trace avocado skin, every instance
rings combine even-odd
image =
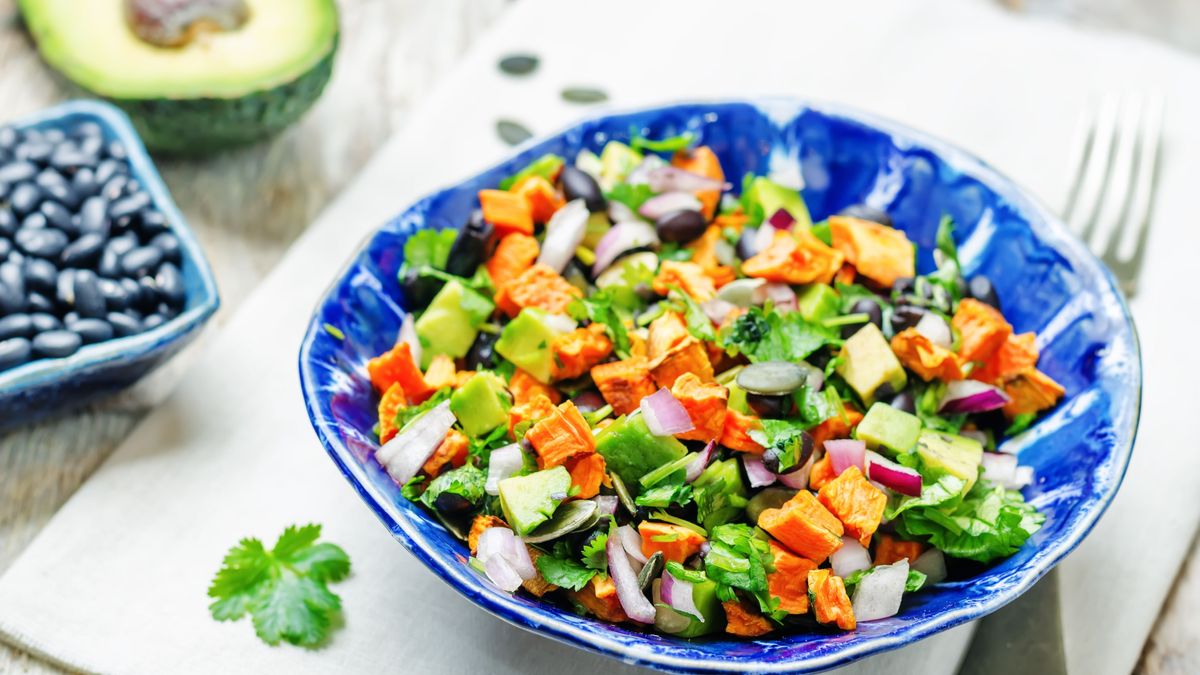
[[[299,119],[321,95],[332,73],[337,44],[336,38],[329,53],[304,74],[288,83],[235,98],[147,99],[108,99],[127,113],[149,150],[161,154],[192,156],[206,154],[254,142],[279,132]]]

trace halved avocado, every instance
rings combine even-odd
[[[126,0],[18,0],[22,14],[45,60],[75,84],[120,106],[129,114],[147,146],[156,151],[180,154],[199,154],[249,142],[279,131],[299,118],[320,95],[330,77],[339,34],[337,9],[334,0],[236,0],[243,10],[236,26],[227,26],[203,16],[186,26],[175,46],[159,46],[133,29]],[[187,9],[189,0],[173,0],[160,5]],[[153,8],[155,0],[142,0]]]

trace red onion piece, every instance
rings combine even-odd
[[[622,202],[615,200],[609,200],[607,212],[611,223],[632,222],[639,222],[640,218],[629,206]]]
[[[797,297],[793,289],[787,284],[771,282],[762,287],[767,299],[771,300],[774,306],[774,310],[781,313],[786,313],[797,309]]]
[[[835,575],[843,578],[854,572],[870,568],[872,561],[870,554],[858,541],[851,537],[842,537],[842,546],[830,556],[830,562]]]
[[[792,226],[796,221],[793,215],[786,209],[780,208],[765,221],[777,230],[790,230]]]
[[[496,586],[502,590],[510,593],[516,591],[522,585],[522,579],[507,560],[503,556],[496,555],[483,562],[488,579]]]
[[[553,214],[546,226],[546,235],[541,247],[537,262],[548,266],[560,273],[575,255],[575,251],[581,244],[586,234],[587,224],[590,213],[583,199],[576,199],[564,205]]]
[[[685,473],[685,478],[686,482],[690,483],[696,479],[711,462],[717,452],[717,444],[715,440],[709,442],[694,460],[688,464]]]
[[[770,227],[760,226],[757,230],[754,241],[756,253],[760,253],[770,246],[774,239],[777,230]]]
[[[515,443],[492,450],[489,460],[488,474],[485,486],[487,494],[495,496],[499,494],[498,483],[502,480],[512,476],[522,469],[524,462],[524,457],[519,445]]]
[[[627,524],[617,528],[617,534],[626,553],[634,560],[641,564],[645,564],[648,559],[644,554],[642,550],[642,543],[641,538],[638,532],[632,525]]]
[[[946,564],[944,555],[939,549],[931,548],[921,554],[912,564],[911,568],[923,573],[927,576],[926,584],[932,585],[940,582],[946,578],[947,574]]]
[[[725,319],[737,306],[719,298],[713,298],[701,304],[701,307],[712,322],[718,324],[722,323]]]
[[[668,572],[662,575],[661,595],[663,601],[677,611],[688,615],[703,623],[704,617],[695,605],[694,596],[694,588],[692,583],[675,578],[671,573]]]
[[[616,586],[618,598],[622,608],[630,619],[646,625],[654,622],[656,614],[655,608],[642,592],[639,586],[636,574],[631,564],[630,559],[618,537],[610,537],[605,545],[608,562],[608,571]]]
[[[393,438],[376,451],[376,458],[385,468],[393,479],[401,485],[413,478],[443,440],[457,419],[450,410],[449,401],[445,401],[409,423]]]
[[[420,341],[415,330],[415,321],[412,313],[407,313],[402,321],[401,327],[398,334],[398,341],[409,345],[411,357],[415,363],[420,363],[422,354]]]
[[[907,559],[903,559],[893,564],[875,567],[871,572],[863,577],[855,591],[852,603],[855,618],[859,621],[870,621],[890,617],[898,613],[908,576],[909,566]]]
[[[610,516],[615,514],[618,506],[618,497],[615,495],[598,495],[592,499],[597,503],[597,512],[603,516]]]
[[[687,411],[681,403],[664,387],[653,394],[642,399],[640,403],[640,408],[651,434],[658,436],[668,436],[693,430],[694,426]]]
[[[523,580],[527,580],[537,577],[537,572],[525,543],[516,537],[513,531],[505,527],[493,527],[484,531],[479,538],[476,557],[486,564],[494,557],[502,557],[505,561],[517,574]]]
[[[1032,467],[1024,466],[1018,466],[1018,460],[1015,455],[991,452],[984,452],[982,459],[983,474],[982,478],[1006,489],[1019,490],[1033,482],[1033,472]]]
[[[649,174],[653,171],[657,170],[663,167],[669,166],[668,162],[658,155],[650,154],[645,156],[641,162],[629,172],[625,178],[625,182],[631,185],[646,184],[649,182]]]
[[[940,316],[932,312],[926,312],[915,326],[915,330],[929,339],[931,343],[950,350],[952,344],[952,334],[949,324]]]
[[[950,413],[977,413],[991,411],[1002,407],[1011,401],[1010,397],[997,387],[976,380],[966,379],[948,383],[944,394],[939,405],[939,412]]]
[[[702,191],[722,191],[728,189],[732,186],[722,181],[710,178],[672,166],[663,166],[650,170],[646,175],[646,180],[651,189],[656,193],[679,191],[689,192]]]
[[[639,207],[638,214],[647,219],[656,220],[669,213],[680,210],[701,211],[702,203],[692,194],[688,192],[676,192],[663,193],[649,199]]]
[[[920,474],[915,470],[897,464],[872,451],[867,451],[865,460],[867,477],[898,493],[916,497],[920,497],[922,490],[922,479]]]
[[[643,222],[620,222],[609,229],[597,244],[595,251],[596,258],[592,268],[593,275],[597,275],[606,269],[625,252],[638,247],[657,244],[659,240],[653,227]]]
[[[866,469],[865,459],[866,453],[866,447],[863,441],[845,439],[824,441],[824,447],[831,459],[831,463],[836,475],[840,475],[844,471],[851,466],[856,466],[865,473]]]
[[[747,453],[743,453],[742,456],[743,463],[749,480],[750,486],[754,488],[763,487],[773,484],[776,480],[777,476],[765,467],[760,456]]]

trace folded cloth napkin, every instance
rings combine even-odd
[[[602,86],[621,106],[692,97],[788,94],[843,101],[889,115],[957,141],[1057,203],[1065,193],[1068,144],[1073,120],[1095,90],[1153,84],[1169,92],[1171,109],[1155,230],[1137,312],[1146,350],[1147,390],[1142,436],[1123,492],[1091,538],[1062,568],[1064,632],[1071,672],[1128,673],[1196,526],[1200,493],[1188,487],[1200,464],[1194,441],[1183,436],[1188,375],[1198,371],[1188,345],[1189,306],[1171,303],[1176,275],[1200,242],[1190,220],[1187,180],[1200,174],[1200,136],[1187,121],[1200,117],[1198,93],[1184,84],[1200,81],[1200,64],[1139,40],[1016,19],[984,5],[942,0],[858,3],[743,3],[612,0],[599,12],[592,3],[528,0],[515,6],[295,247],[225,328],[178,391],[130,436],[0,579],[0,635],[18,645],[79,670],[117,673],[288,672],[563,672],[613,672],[621,666],[512,628],[470,606],[391,540],[330,463],[308,425],[298,390],[295,353],[312,304],[362,238],[414,198],[503,156],[493,130],[495,116],[517,118],[542,133],[588,112],[558,101],[557,90],[566,85]],[[344,623],[321,651],[263,646],[246,623],[218,624],[207,616],[206,586],[228,548],[245,535],[271,540],[286,524],[323,522],[325,538],[345,547],[355,563],[352,577],[333,588],[344,599]],[[973,627],[968,625],[901,650],[856,663],[849,672],[955,673]],[[493,68],[497,57],[514,49],[541,54],[544,68],[533,78],[503,78]]]

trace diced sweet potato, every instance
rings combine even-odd
[[[459,467],[464,465],[468,456],[469,446],[469,440],[466,435],[455,429],[451,429],[445,438],[421,468],[423,472],[430,477],[436,477],[448,466]]]
[[[1021,334],[1011,334],[1004,343],[983,366],[972,371],[970,378],[999,386],[1037,365],[1038,351],[1036,347],[1036,335],[1031,332]]]
[[[672,157],[672,165],[687,171],[719,181],[724,181],[725,177],[717,157],[708,146],[700,146],[695,148],[678,150]],[[701,202],[704,215],[708,220],[712,218],[720,202],[721,190],[701,190],[694,193]]]
[[[721,264],[717,258],[716,251],[718,243],[722,240],[723,234],[722,229],[719,225],[713,224],[708,227],[703,235],[695,240],[692,246],[693,254],[691,262],[700,266],[705,274],[711,279],[714,287],[718,289],[738,277],[733,268]]]
[[[472,521],[468,536],[468,544],[471,555],[474,556],[477,552],[479,539],[483,532],[493,527],[509,527],[503,519],[497,516],[491,515],[476,515]]]
[[[616,415],[630,414],[638,409],[641,399],[654,393],[656,388],[645,358],[635,357],[625,360],[601,364],[592,368],[590,372],[592,378],[606,402],[611,405]]]
[[[369,361],[367,367],[371,381],[376,390],[381,393],[386,392],[393,383],[399,382],[408,397],[409,403],[415,405],[421,403],[433,392],[426,383],[420,370],[413,358],[408,343],[399,341],[392,349]]]
[[[522,308],[533,307],[555,314],[563,314],[572,300],[583,295],[582,291],[568,282],[550,267],[543,264],[535,264],[510,282],[496,293],[495,300],[497,306],[511,317],[515,317]]]
[[[672,286],[676,286],[689,296],[698,302],[704,302],[713,298],[716,290],[711,278],[705,274],[704,268],[696,263],[665,260],[660,263],[659,271],[652,282],[652,289],[660,295],[667,295]]]
[[[863,414],[850,404],[843,402],[843,409],[844,415],[835,415],[809,430],[814,442],[814,447],[821,448],[825,441],[830,440],[849,438],[853,430],[863,418]]]
[[[536,597],[541,597],[547,593],[558,589],[558,587],[545,579],[539,570],[536,576],[522,582],[522,587]],[[533,546],[525,545],[536,571],[536,564],[538,559],[544,554]]]
[[[873,564],[876,566],[889,565],[903,559],[907,560],[911,565],[924,551],[927,547],[919,542],[901,540],[891,535],[884,534],[879,538],[876,548]]]
[[[478,195],[484,220],[492,224],[497,237],[502,237],[513,232],[533,235],[534,225],[529,203],[524,196],[509,191],[487,189],[479,191]]]
[[[964,379],[958,355],[942,346],[934,344],[923,334],[912,328],[908,328],[893,336],[891,343],[892,350],[902,364],[925,381],[929,381],[936,378],[945,381],[952,381]]]
[[[597,575],[579,591],[571,591],[570,595],[577,602],[598,618],[611,623],[620,623],[628,620],[617,596],[615,582],[607,575]]]
[[[808,573],[808,587],[813,600],[814,615],[818,622],[824,624],[834,623],[843,630],[854,630],[856,626],[852,605],[845,589],[843,578],[833,575],[830,569],[816,569]]]
[[[510,437],[517,442],[523,434],[518,433],[517,427],[523,423],[529,422],[529,426],[550,416],[556,408],[552,401],[544,394],[535,394],[526,401],[513,405],[508,412],[508,427]]]
[[[693,430],[675,435],[684,440],[709,441],[720,438],[723,432],[725,419],[727,414],[728,389],[716,383],[705,383],[696,374],[688,372],[678,377],[672,386],[671,393],[686,409],[694,426]]]
[[[757,524],[769,533],[792,551],[813,561],[819,565],[842,545],[841,537],[844,533],[842,522],[822,505],[812,493],[803,489],[779,508],[763,510]]]
[[[809,484],[809,488],[813,490],[818,490],[838,476],[833,467],[831,457],[827,454],[814,463],[810,473]]]
[[[545,396],[551,404],[557,405],[561,400],[561,394],[557,388],[543,383],[539,381],[527,372],[518,368],[514,372],[508,384],[508,388],[513,397],[515,405],[529,402],[539,395]]]
[[[828,284],[843,264],[844,256],[841,252],[828,246],[806,230],[794,234],[782,230],[775,233],[774,238],[768,247],[743,263],[742,271],[745,275],[774,282],[793,284],[821,283]]]
[[[525,178],[510,188],[511,191],[522,196],[528,204],[534,223],[546,223],[556,211],[564,205],[565,201],[558,193],[554,186],[545,177],[538,175],[532,175]]]
[[[553,409],[549,416],[539,421],[530,428],[526,436],[538,456],[539,466],[544,469],[560,465],[570,458],[595,452],[595,439],[588,424],[572,401],[566,401]]]
[[[570,474],[572,485],[578,488],[578,493],[573,497],[579,499],[589,499],[596,496],[602,483],[608,483],[605,460],[603,456],[595,452],[571,458],[564,463]]]
[[[397,413],[406,406],[406,394],[399,382],[394,382],[383,395],[377,408],[378,416],[378,431],[381,444],[385,444],[398,434],[398,430],[395,421]]]
[[[722,603],[727,618],[725,631],[730,634],[746,637],[755,637],[765,635],[773,630],[773,624],[760,613],[758,607],[741,600],[722,601]]]
[[[998,310],[987,304],[972,298],[963,298],[960,303],[950,323],[961,335],[959,356],[965,362],[975,361],[987,362],[1005,342],[1012,333],[1012,327]]]
[[[1003,409],[1004,414],[1010,418],[1023,414],[1036,413],[1054,406],[1065,393],[1065,388],[1036,368],[1029,368],[1004,385],[1004,390],[1012,400]]]
[[[715,382],[715,375],[703,342],[690,335],[683,342],[664,355],[651,360],[649,367],[656,384],[661,387],[671,388],[679,377],[687,373],[695,374],[703,382]]]
[[[539,246],[537,241],[533,236],[521,233],[511,233],[501,239],[493,255],[486,263],[486,268],[495,289],[502,289],[534,265],[539,254]]]
[[[683,317],[678,312],[666,312],[650,323],[648,330],[647,347],[649,360],[655,360],[665,355],[683,343],[690,335]]]
[[[834,277],[834,283],[849,285],[854,283],[857,277],[857,273],[854,267],[848,264],[843,264]]]
[[[581,376],[610,355],[614,347],[605,332],[605,327],[598,323],[593,323],[584,328],[578,328],[571,332],[557,336],[550,345],[554,355],[553,379],[573,379]]]
[[[854,266],[857,273],[885,287],[891,287],[897,279],[915,276],[915,250],[912,243],[901,230],[866,220],[842,216],[832,216],[828,219],[833,246],[844,254],[846,261]]]
[[[723,228],[730,228],[738,232],[742,231],[748,221],[748,216],[743,212],[739,206],[736,210],[717,215],[713,223]]]
[[[643,521],[638,526],[641,542],[642,553],[648,558],[656,552],[662,552],[666,561],[673,561],[681,564],[689,558],[698,553],[706,540],[702,535],[688,528],[673,524],[655,521]]]
[[[758,417],[741,413],[735,410],[728,409],[725,417],[719,442],[720,444],[733,450],[758,455],[764,454],[765,448],[749,436],[749,431],[761,428],[761,423]]]
[[[887,504],[887,496],[868,481],[857,466],[850,466],[838,476],[819,489],[818,500],[841,521],[847,534],[855,538],[865,547],[880,524]]]
[[[807,574],[817,567],[816,563],[806,558],[794,554],[776,542],[770,541],[775,570],[767,575],[769,595],[780,599],[779,609],[790,614],[806,614],[809,609],[807,586]]]
[[[456,367],[454,360],[446,354],[439,354],[433,357],[424,375],[425,384],[433,391],[446,387],[453,387],[455,383]]]

